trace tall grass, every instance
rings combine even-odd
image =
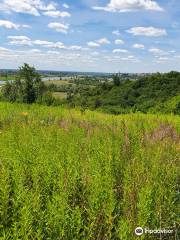
[[[57,107],[51,108],[35,105],[30,106],[24,105],[0,103],[0,227],[1,239],[5,240],[12,239],[31,239],[74,240],[78,239],[87,240],[93,239],[104,240],[126,240],[137,239],[133,231],[137,226],[146,227],[150,229],[173,228],[175,233],[167,238],[158,235],[158,239],[177,239],[178,209],[178,150],[180,126],[180,118],[176,116],[134,114],[118,116],[112,116],[88,111],[84,114],[76,110],[69,110]],[[140,239],[157,239],[157,236],[143,235]]]

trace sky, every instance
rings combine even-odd
[[[180,71],[180,0],[61,0],[0,0],[0,69],[16,69],[25,62],[36,67],[37,69],[42,70],[75,71],[104,72],[165,72],[173,70]]]

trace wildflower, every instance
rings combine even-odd
[[[21,112],[21,116],[25,116],[24,117],[28,116],[28,112]]]

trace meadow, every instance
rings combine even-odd
[[[20,104],[0,103],[0,232],[2,240],[16,239],[27,240],[52,240],[133,240],[138,238],[134,233],[134,229],[139,226],[151,229],[173,229],[173,235],[142,235],[139,239],[178,239],[178,224],[179,176],[178,171],[179,149],[180,117],[172,115],[157,115],[139,113],[115,116],[86,110],[84,114],[76,109]]]

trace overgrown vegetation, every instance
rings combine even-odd
[[[116,74],[108,77],[106,76],[93,77],[87,76],[79,76],[69,77],[68,80],[60,79],[57,81],[47,81],[43,82],[39,73],[32,67],[25,63],[24,66],[20,68],[16,75],[16,80],[6,82],[5,86],[2,87],[1,94],[1,99],[6,101],[28,103],[38,103],[48,105],[67,105],[71,107],[81,107],[83,112],[87,109],[98,110],[108,113],[115,114],[121,114],[134,112],[153,113],[165,113],[180,114],[180,73],[176,72],[171,72],[164,74],[157,73],[157,74],[148,75],[138,78],[132,75],[132,79],[128,79],[128,75]]]
[[[1,95],[2,95],[1,99],[7,101],[11,102],[15,102],[31,104],[36,102],[37,103],[41,103],[49,105],[53,104],[54,100],[51,91],[45,85],[44,82],[42,82],[40,74],[36,71],[34,67],[32,67],[25,63],[22,67],[20,67],[18,72],[17,73],[15,80],[11,81],[7,81],[5,85],[2,88]]]
[[[166,74],[160,74],[160,73],[145,77],[140,77],[137,81],[132,80],[128,80],[122,81],[118,75],[114,75],[113,79],[113,83],[106,82],[101,84],[97,87],[74,95],[73,99],[74,105],[81,105],[84,97],[87,107],[93,109],[97,109],[97,108],[109,113],[119,114],[124,113],[135,112],[140,111],[145,113],[150,112],[156,112],[169,113],[180,114],[180,73],[176,72],[171,72]]]
[[[118,116],[107,115],[88,111],[84,114],[78,111],[65,109],[58,107],[48,107],[36,105],[0,103],[0,214],[0,232],[2,240],[13,239],[28,239],[93,240],[133,240],[138,238],[134,235],[134,229],[139,226],[155,229],[165,228],[174,230],[173,235],[161,236],[161,239],[178,239],[177,231],[178,223],[178,200],[179,196],[178,175],[178,155],[179,145],[180,120],[179,116],[133,114]],[[159,238],[147,234],[141,236],[141,239],[148,240]]]

